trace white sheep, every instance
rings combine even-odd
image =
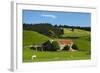
[[[36,55],[32,55],[32,59],[35,59],[37,56]]]

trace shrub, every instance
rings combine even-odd
[[[87,55],[91,55],[91,51],[89,51],[85,54]]]
[[[49,29],[48,34],[51,38],[57,38],[57,36],[54,31],[50,30]]]
[[[53,41],[52,43],[53,49],[54,50],[56,51],[60,49],[60,47],[57,41]]]
[[[78,46],[75,44],[73,44],[72,47],[73,49],[78,50],[79,50]]]
[[[69,51],[67,50],[69,50],[69,46],[67,45],[66,45],[63,50]]]
[[[32,46],[28,48],[32,49],[30,50],[36,50],[36,48]]]

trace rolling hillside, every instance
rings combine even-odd
[[[71,29],[64,28],[64,33],[61,37],[57,38],[54,39],[62,39],[60,38],[65,39],[72,39],[77,46],[78,46],[79,50],[80,51],[74,52],[60,51],[61,52],[53,51],[55,52],[46,51],[42,51],[44,52],[32,50],[28,48],[24,47],[23,50],[23,62],[38,62],[42,61],[40,62],[45,61],[56,61],[60,60],[58,61],[63,60],[83,60],[90,59],[91,57],[91,51],[90,53],[91,49],[91,42],[90,37],[91,39],[90,35],[91,35],[89,31],[82,30],[78,29],[75,29],[72,33]],[[50,38],[44,35],[34,31],[30,31],[24,30],[23,33],[23,46],[26,46],[34,44],[40,44],[48,40],[49,38],[50,40]],[[36,55],[37,57],[33,60],[31,59],[32,55]]]
[[[58,27],[54,27],[52,24],[46,23],[39,23],[37,24],[31,24],[33,25],[27,24],[23,24],[23,28],[24,30],[35,31],[41,34],[43,34],[50,37],[49,31],[53,31],[56,35],[60,35],[63,34],[63,30]]]
[[[81,51],[89,51],[91,48],[91,36],[90,38],[91,35],[89,31],[82,30],[78,29],[75,29],[73,33],[71,30],[72,29],[64,28],[64,35],[62,35],[62,38],[66,38],[73,39],[73,42],[74,40],[75,44],[77,44],[77,45]]]
[[[23,33],[23,46],[26,46],[36,44],[40,44],[48,40],[50,38],[46,36],[34,31],[30,31],[24,30]]]
[[[67,37],[80,37],[89,36],[90,34],[90,32],[88,31],[78,29],[74,29],[73,33],[71,30],[72,29],[66,28],[64,28],[64,36]]]

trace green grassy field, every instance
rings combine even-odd
[[[64,27],[64,36],[63,34],[60,38],[68,39],[72,39],[73,40],[76,45],[77,43],[77,45],[79,49],[79,51],[73,52],[63,51],[57,52],[59,51],[52,52],[48,51],[44,52],[32,50],[28,48],[26,48],[24,47],[32,44],[40,44],[48,40],[49,38],[50,40],[50,38],[46,36],[36,32],[32,31],[23,31],[23,62],[37,62],[41,61],[39,62],[44,61],[52,61],[67,60],[83,60],[90,59],[91,57],[90,50],[91,52],[91,45],[89,44],[91,44],[90,40],[91,42],[90,37],[90,32],[88,31],[83,30],[75,29],[73,33],[71,30],[72,29],[65,29]],[[31,59],[32,55],[36,55],[37,57],[33,60]]]
[[[23,46],[26,46],[34,44],[39,44],[43,43],[43,42],[48,40],[50,38],[46,36],[34,31],[30,31],[24,30],[23,33]]]
[[[74,32],[71,31],[71,29],[67,28],[68,29],[64,28],[64,37],[85,37],[90,35],[90,32],[88,31],[78,29],[74,29]]]
[[[45,51],[47,52],[42,52],[38,51],[37,53],[37,51],[33,51],[28,48],[25,48],[24,52],[25,52],[23,56],[23,61],[26,62],[33,62],[46,61],[55,61],[68,60],[79,60],[90,59],[90,56],[88,51],[83,51],[85,52],[80,51],[74,52],[68,52],[64,51],[56,52],[57,51],[53,52],[51,52]],[[34,59],[33,60],[31,59],[32,55],[36,55],[37,57]]]
[[[76,45],[77,43],[77,45],[79,48],[79,50],[84,51],[90,51],[91,49],[91,38],[90,40],[91,36],[90,38],[91,35],[89,31],[82,30],[78,29],[75,29],[73,33],[71,30],[72,29],[64,29],[64,34],[63,36],[62,34],[63,38],[67,38],[68,40],[68,38],[73,40]]]

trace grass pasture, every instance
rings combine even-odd
[[[77,45],[79,48],[79,50],[84,51],[90,51],[91,49],[91,38],[90,40],[91,36],[91,35],[89,31],[82,30],[78,29],[75,29],[73,33],[71,30],[71,29],[66,28],[68,29],[64,28],[64,36],[63,34],[61,38],[70,39],[72,39],[73,40],[76,45],[77,43]]]
[[[70,30],[72,29],[64,28],[64,35],[60,36],[60,40],[62,38],[67,39],[71,39],[73,40],[76,45],[77,43],[77,45],[79,49],[80,50],[75,52],[61,51],[60,52],[56,51],[52,52],[48,51],[42,51],[44,52],[32,50],[30,48],[26,48],[24,47],[32,44],[41,44],[43,42],[47,41],[49,38],[50,40],[50,38],[46,36],[36,32],[32,31],[28,31],[24,30],[23,33],[23,62],[34,62],[49,61],[54,61],[69,60],[83,60],[90,59],[91,57],[90,50],[91,52],[91,42],[90,37],[91,39],[90,35],[91,35],[89,31],[82,30],[78,29],[76,29],[73,31]],[[37,57],[33,60],[31,59],[32,55],[36,55]]]
[[[33,51],[28,48],[27,47],[24,51],[25,53],[23,55],[23,61],[26,62],[39,62],[43,61],[41,62],[46,61],[56,61],[69,60],[79,60],[90,59],[90,55],[88,53],[90,52],[86,51],[82,52],[83,51],[72,52],[68,52],[64,51],[56,52],[57,51],[53,52],[48,51],[44,52],[39,51],[37,52],[38,51]],[[34,59],[33,60],[31,59],[32,55],[34,55],[38,56]]]
[[[31,45],[34,44],[32,45],[36,44],[40,44],[43,43],[43,42],[48,40],[50,38],[46,36],[34,31],[30,31],[24,30],[23,33],[23,46]]]

